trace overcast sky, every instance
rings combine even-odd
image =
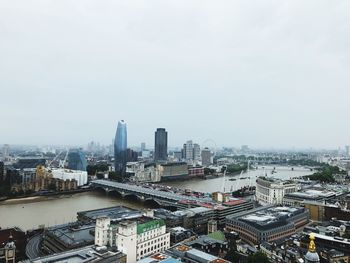
[[[336,147],[350,144],[350,15],[350,1],[320,0],[261,1],[147,0],[143,1],[91,0],[0,1],[0,143],[21,144],[86,144],[92,140],[107,144],[114,136],[118,119],[125,119],[128,125],[128,145],[139,145],[143,140],[149,145],[154,143],[154,132],[157,127],[164,127],[168,130],[169,146],[179,146],[189,139],[201,143],[210,137],[217,145],[236,146],[247,144],[252,147]]]

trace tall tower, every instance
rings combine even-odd
[[[127,159],[127,126],[125,121],[123,120],[122,120],[118,122],[118,124],[114,142],[114,147],[115,167],[115,171],[119,173],[123,176],[125,175]]]
[[[315,241],[314,243],[315,237],[315,236],[312,232],[309,237],[310,237],[310,239],[309,248],[307,253],[304,258],[305,259],[305,263],[319,263],[320,261],[319,255],[317,254],[316,250]]]
[[[156,132],[155,133],[155,145],[154,160],[157,161],[166,161],[167,159],[167,133],[165,129],[163,128],[157,128]]]
[[[86,171],[87,165],[87,163],[85,155],[81,149],[73,149],[69,151],[68,156],[68,169],[74,170],[85,171]]]

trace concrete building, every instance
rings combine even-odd
[[[126,255],[114,248],[99,247],[92,245],[64,252],[58,253],[52,255],[46,256],[31,260],[28,262],[35,263],[50,263],[54,262],[75,263],[108,263],[112,262],[117,263],[127,263]]]
[[[113,221],[118,221],[139,218],[137,217],[142,217],[143,215],[141,211],[122,206],[117,206],[113,207],[110,207],[92,210],[78,212],[77,215],[77,219],[82,222],[89,223],[95,223],[98,218],[103,217],[108,217]]]
[[[156,162],[163,161],[167,161],[168,139],[168,135],[165,129],[163,128],[157,128],[156,132],[155,133],[155,142],[154,159]]]
[[[143,258],[158,252],[162,252],[170,247],[170,235],[166,230],[166,226],[164,220],[148,217],[144,217],[117,222],[113,222],[107,217],[97,218],[95,233],[95,243],[100,246],[115,246],[122,252],[127,255],[127,263],[133,263]]]
[[[146,150],[146,143],[144,142],[141,143],[141,149],[140,147],[141,151],[142,152]]]
[[[193,145],[193,160],[197,162],[200,161],[201,161],[201,154],[200,145],[196,143],[194,144]]]
[[[50,254],[55,253],[59,253],[70,250],[84,247],[90,245],[94,245],[94,236],[93,231],[95,228],[95,224],[89,224],[83,225],[77,222],[78,223],[59,225],[48,228],[45,232],[43,238],[42,247],[43,245],[43,250]]]
[[[162,164],[158,165],[157,169],[159,169],[159,171],[160,177],[162,181],[172,180],[179,179],[183,179],[188,177],[188,165],[184,162],[174,162],[170,163]]]
[[[205,166],[210,166],[212,163],[212,157],[211,150],[208,148],[204,148],[201,152],[201,157],[202,165]]]
[[[297,191],[297,184],[292,181],[285,181],[278,179],[271,178],[265,177],[259,177],[256,182],[256,199],[261,205],[276,204],[283,204],[283,197],[287,194]]]
[[[88,182],[88,176],[86,171],[79,171],[66,169],[62,169],[58,168],[60,169],[52,169],[51,173],[52,173],[53,178],[55,178],[63,180],[75,180],[77,181],[77,185],[80,186],[86,185]]]
[[[160,182],[161,180],[161,176],[159,166],[153,163],[149,164],[148,164],[144,162],[128,162],[126,166],[126,173],[128,177],[132,180],[138,182]]]
[[[280,239],[286,238],[294,234],[308,223],[309,217],[308,211],[304,208],[285,207],[277,206],[265,206],[253,210],[240,213],[227,217],[226,222],[226,230],[237,232],[244,241],[252,245],[257,245],[266,242],[273,242]]]
[[[324,202],[333,199],[337,196],[337,192],[331,191],[324,189],[316,188],[312,188],[302,189],[301,191],[288,193],[283,197],[283,204],[286,205],[295,206],[299,206],[304,202],[312,201],[313,202]]]

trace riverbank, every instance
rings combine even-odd
[[[0,207],[1,205],[20,204],[25,204],[44,201],[52,200],[56,199],[67,198],[71,197],[75,194],[89,192],[93,190],[89,188],[85,189],[79,189],[70,191],[47,193],[45,195],[41,195],[37,194],[37,195],[24,196],[8,198],[4,200],[0,200]]]

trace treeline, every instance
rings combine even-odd
[[[306,177],[310,179],[311,180],[319,181],[321,182],[330,183],[335,182],[334,176],[332,175],[339,174],[346,174],[346,171],[344,171],[340,170],[340,168],[336,166],[332,166],[327,164],[323,164],[321,168],[319,168],[319,170],[313,174],[309,176]]]
[[[97,163],[99,164],[92,165],[88,165],[87,167],[87,171],[88,175],[95,175],[100,172],[107,172],[109,169],[109,167],[107,163]]]

